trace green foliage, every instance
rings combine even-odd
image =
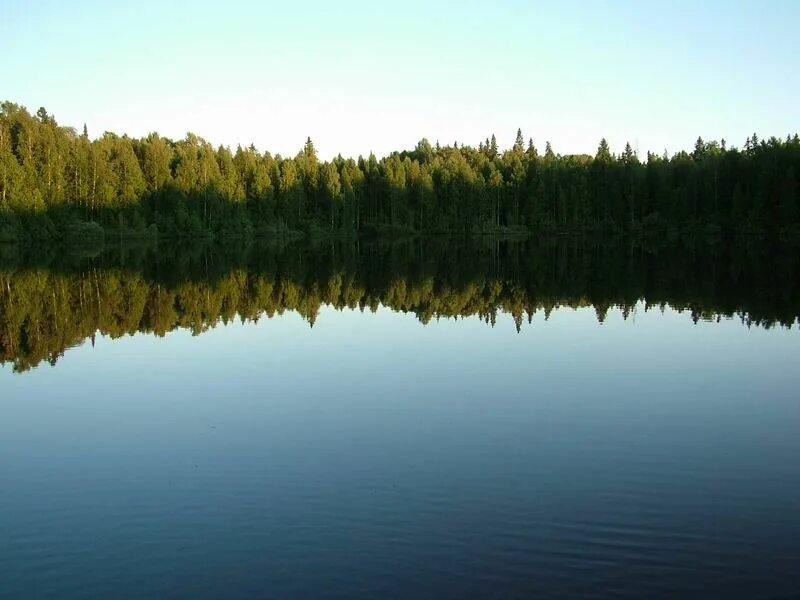
[[[558,155],[547,141],[543,154],[518,130],[512,148],[501,152],[494,135],[474,147],[463,145],[440,146],[422,139],[412,151],[395,152],[380,160],[374,156],[321,161],[310,137],[294,158],[283,158],[249,148],[214,147],[193,133],[176,142],[153,133],[139,140],[106,132],[95,140],[61,125],[43,107],[33,115],[16,104],[4,102],[0,109],[0,210],[14,217],[0,223],[0,238],[7,240],[74,238],[70,223],[94,222],[115,237],[152,236],[152,230],[167,238],[249,237],[304,232],[334,236],[382,232],[475,235],[503,232],[586,233],[600,231],[643,235],[676,232],[756,233],[778,237],[800,232],[800,203],[797,178],[800,171],[800,138],[796,135],[785,139],[748,137],[742,150],[698,137],[691,153],[680,152],[671,157],[650,154],[642,161],[629,143],[617,156],[604,138],[593,155]]]
[[[105,237],[105,231],[97,222],[75,222],[70,224],[66,227],[65,236],[66,240],[71,243],[86,243],[95,244],[103,242]]]
[[[7,211],[0,211],[0,243],[13,243],[19,241],[19,227],[17,218],[11,213]]]

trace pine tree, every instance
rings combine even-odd
[[[635,159],[635,155],[629,142],[627,142],[622,156],[622,160],[625,164],[629,164],[633,163]]]
[[[538,151],[535,146],[532,138],[530,138],[528,143],[527,154],[528,160],[533,163],[538,157]]]
[[[701,137],[698,137],[695,144],[693,153],[692,155],[695,161],[701,161],[706,156],[707,150],[706,145]]]
[[[524,150],[524,138],[521,129],[518,129],[516,136],[514,145],[512,150],[518,153],[522,153]]]
[[[597,152],[595,156],[595,161],[603,164],[612,163],[612,157],[609,146],[605,138],[600,141]]]
[[[498,156],[499,151],[497,142],[496,138],[494,134],[492,134],[491,139],[489,145],[489,158],[494,161]]]

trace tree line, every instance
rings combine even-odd
[[[140,332],[161,336],[180,327],[199,334],[224,322],[257,320],[295,310],[313,326],[325,305],[340,310],[375,311],[381,306],[415,315],[423,324],[434,320],[477,316],[488,324],[515,327],[519,332],[538,312],[547,317],[559,307],[590,308],[602,323],[613,309],[627,319],[639,310],[672,308],[686,313],[695,321],[735,318],[748,326],[794,327],[800,317],[800,255],[762,243],[703,245],[699,247],[672,244],[655,247],[639,244],[603,242],[580,236],[519,242],[478,240],[468,243],[439,242],[425,238],[409,238],[397,243],[331,241],[314,245],[296,242],[276,245],[193,244],[108,250],[98,255],[70,257],[61,252],[0,257],[0,363],[11,362],[16,370],[27,370],[46,360],[53,364],[69,349],[99,334],[115,338]]]
[[[740,150],[721,142],[697,140],[693,150],[668,156],[649,153],[641,159],[628,143],[619,155],[602,139],[594,155],[557,155],[548,142],[541,151],[519,131],[511,149],[499,149],[494,135],[474,147],[455,143],[446,147],[421,140],[413,150],[396,152],[379,160],[374,156],[320,160],[310,138],[295,157],[284,157],[248,148],[215,147],[192,133],[177,142],[154,133],[139,139],[107,132],[92,141],[86,131],[62,126],[42,107],[32,116],[24,107],[5,101],[0,110],[0,240],[84,237],[111,231],[119,235],[159,235],[171,237],[279,235],[294,232],[348,234],[393,232],[448,233],[557,232],[673,230],[711,232],[754,232],[778,236],[800,232],[800,195],[797,178],[800,167],[800,137],[760,139],[754,133]]]
[[[776,236],[800,234],[800,137],[760,139],[754,133],[740,149],[722,142],[697,140],[692,151],[641,157],[627,144],[619,155],[602,139],[594,155],[558,155],[548,142],[541,151],[518,130],[514,146],[501,151],[494,135],[476,145],[433,145],[423,138],[413,150],[394,152],[380,160],[373,155],[321,161],[310,138],[294,158],[248,148],[215,147],[193,133],[174,141],[154,133],[139,139],[107,132],[91,140],[85,124],[82,131],[62,126],[42,107],[32,116],[24,107],[5,101],[0,107],[0,240],[86,238],[110,232],[120,236],[217,237],[287,236],[298,232],[343,235],[396,232],[468,234],[538,232],[646,232],[757,233]]]

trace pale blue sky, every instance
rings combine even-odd
[[[324,158],[339,152],[350,155],[412,147],[419,138],[475,143],[494,132],[503,147],[511,143],[518,126],[542,148],[548,139],[560,153],[593,152],[604,135],[618,151],[628,139],[639,151],[690,148],[697,136],[726,139],[740,147],[749,133],[782,136],[800,129],[799,1],[543,2],[499,1],[422,2],[339,1],[271,2],[144,1],[132,3],[0,0],[0,98],[21,103],[33,111],[43,105],[65,125],[88,124],[91,136],[108,130],[140,136],[154,129],[176,139],[190,129],[217,144],[255,143],[259,148],[293,155],[310,134]]]

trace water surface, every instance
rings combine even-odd
[[[760,270],[765,250],[716,248],[706,251],[596,246],[567,242],[545,247],[513,244],[433,247],[422,243],[228,251],[209,248],[158,262],[149,252],[19,261],[2,272],[0,402],[0,597],[250,597],[295,598],[613,596],[794,596],[800,588],[800,399],[797,261],[784,253]]]

